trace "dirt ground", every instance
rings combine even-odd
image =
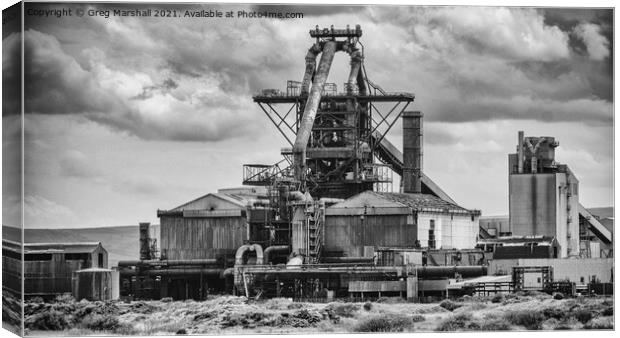
[[[260,301],[248,300],[244,297],[224,296],[213,297],[205,301],[135,301],[130,303],[116,302],[77,302],[65,299],[52,303],[29,302],[25,307],[27,335],[36,336],[65,335],[146,335],[201,334],[225,335],[230,334],[249,334],[379,332],[479,331],[498,330],[568,330],[592,329],[605,330],[613,329],[613,298],[597,297],[566,298],[537,293],[491,297],[465,297],[455,300],[426,304],[408,303],[401,299],[384,298],[376,302],[358,303],[335,302],[327,303],[300,303],[281,298]]]

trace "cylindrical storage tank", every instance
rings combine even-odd
[[[85,299],[91,301],[104,301],[114,299],[113,285],[118,285],[118,283],[114,283],[114,275],[118,280],[118,271],[115,275],[113,270],[100,268],[88,268],[90,269],[79,270],[73,273],[73,288],[72,293],[75,299],[78,300]]]

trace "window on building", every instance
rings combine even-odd
[[[430,226],[428,234],[428,247],[432,249],[435,249],[436,245],[435,236],[435,220],[430,220]]]
[[[537,279],[537,283],[541,283],[542,282],[541,277],[538,277]]]
[[[580,277],[580,283],[584,283],[585,282],[585,278],[583,277],[584,276]]]
[[[98,266],[99,268],[103,268],[104,266],[104,260],[103,253],[99,253],[98,256]]]
[[[21,260],[21,253],[19,252],[14,251],[6,249],[2,249],[2,256],[5,257],[11,258],[17,260]]]
[[[51,261],[52,259],[52,254],[25,254],[24,256],[24,260],[27,261]]]
[[[88,259],[89,254],[87,253],[68,253],[64,255],[66,261],[73,260],[78,260],[87,261]]]

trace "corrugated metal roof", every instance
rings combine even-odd
[[[101,244],[100,242],[80,242],[76,243],[24,243],[24,252],[28,253],[90,253],[96,250]]]
[[[397,193],[392,193],[372,192],[390,200],[401,203],[414,209],[419,209],[417,210],[425,209],[440,210],[448,212],[465,212],[469,213],[469,210],[430,194],[419,194]]]
[[[210,193],[205,195],[185,203],[168,211],[182,211],[196,204],[199,204],[202,200],[206,200],[210,198],[217,198],[232,204],[240,208],[244,208],[247,204],[247,200],[241,197],[234,195],[222,193]]]
[[[409,207],[417,211],[423,211],[449,213],[469,213],[474,212],[430,194],[417,194],[395,193],[389,193],[369,191],[365,191],[346,200],[329,207],[332,208],[348,208],[371,207]]]

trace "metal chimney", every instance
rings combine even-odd
[[[403,124],[403,193],[421,193],[422,163],[422,120],[423,114],[418,111],[405,111],[402,116]]]
[[[150,223],[146,222],[147,223],[139,223],[139,229],[140,251],[140,260],[149,260],[153,257],[151,257],[150,243],[151,245],[150,232]]]
[[[522,131],[518,131],[518,144],[517,148],[518,154],[518,167],[517,171],[520,175],[521,174],[523,173],[524,155],[523,151],[524,143],[524,132]]]

